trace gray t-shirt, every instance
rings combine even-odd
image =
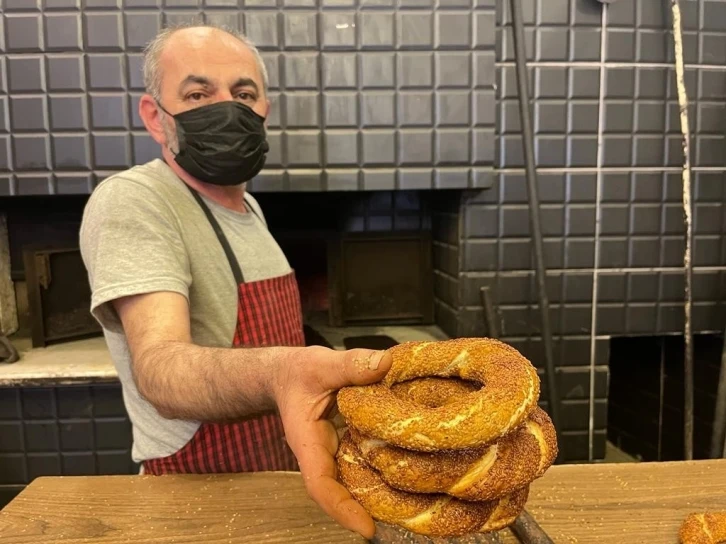
[[[197,421],[170,420],[161,416],[153,406],[141,397],[132,378],[130,353],[121,323],[110,301],[124,296],[161,291],[177,292],[187,297],[190,308],[192,341],[201,346],[231,347],[237,316],[237,288],[225,254],[200,206],[184,183],[164,161],[158,159],[114,175],[103,181],[93,192],[85,209],[80,232],[80,248],[89,276],[92,293],[91,311],[103,327],[105,338],[122,385],[124,401],[133,426],[132,458],[137,462],[173,454],[189,441],[201,423]],[[262,213],[253,197],[247,194],[246,201],[257,213],[240,213],[225,208],[208,199],[204,199],[227,237],[247,282],[290,274],[291,268],[282,251],[267,229]]]

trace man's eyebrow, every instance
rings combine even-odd
[[[181,90],[186,86],[190,84],[199,84],[205,87],[214,87],[210,79],[204,76],[200,76],[192,74],[190,74],[180,83],[179,88]]]
[[[238,88],[248,86],[254,88],[255,91],[259,93],[259,88],[255,81],[250,78],[242,77],[237,79],[234,84],[232,88]]]

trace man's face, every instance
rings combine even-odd
[[[246,105],[263,117],[267,116],[269,107],[261,75],[253,53],[242,43],[234,37],[215,29],[205,28],[192,28],[178,31],[171,36],[160,58],[160,67],[162,75],[161,96],[161,105],[172,115],[202,106],[224,101],[238,101]],[[175,153],[178,149],[174,120],[161,113],[164,132],[169,146]]]

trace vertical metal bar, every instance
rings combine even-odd
[[[487,324],[487,333],[490,338],[497,339],[500,337],[500,329],[498,325],[497,316],[491,296],[490,288],[487,286],[480,288],[480,296]]]
[[[595,230],[593,242],[593,278],[590,327],[590,347],[588,405],[588,459],[591,463],[594,459],[596,375],[597,355],[597,341],[598,321],[597,316],[599,291],[600,267],[600,238],[602,222],[602,198],[604,151],[605,109],[605,98],[607,87],[607,74],[605,60],[607,56],[608,32],[608,4],[603,4],[600,24],[601,32],[600,47],[598,109],[597,132],[595,215]]]
[[[553,542],[527,511],[523,510],[517,518],[510,528],[515,535],[522,544],[553,544]],[[480,293],[481,301],[487,323],[487,333],[490,338],[498,339],[500,336],[500,329],[489,286],[480,287]]]
[[[685,340],[684,367],[685,398],[684,415],[684,453],[686,461],[693,459],[694,394],[693,371],[693,363],[692,304],[692,243],[693,239],[692,228],[691,178],[690,155],[690,128],[688,114],[688,98],[684,78],[684,64],[681,13],[679,0],[671,0],[673,16],[673,23],[676,75],[680,115],[680,122],[683,139],[683,147],[684,163],[682,171],[683,181],[683,203],[684,219],[686,230],[686,246],[684,256],[685,278],[685,328],[684,332]]]
[[[658,394],[658,461],[660,461],[663,454],[663,398],[665,394],[665,339],[661,338],[659,343],[660,347],[660,370]]]
[[[661,338],[659,343],[660,347],[660,365],[659,388],[659,400],[658,423],[658,434],[657,457],[658,461],[662,461],[662,448],[663,426],[664,397],[665,383],[665,339]]]
[[[537,523],[533,517],[525,510],[517,518],[510,528],[522,544],[554,544],[554,542],[541,527]]]
[[[710,453],[710,457],[716,459],[726,454],[726,452],[721,452],[722,446],[726,447],[726,355],[726,331],[724,334],[724,343],[722,349],[720,373],[717,394],[716,406],[714,415],[712,436]]]
[[[546,375],[549,394],[549,412],[556,430],[560,430],[559,406],[560,401],[553,355],[552,338],[549,310],[549,303],[546,290],[546,275],[540,213],[540,206],[534,152],[534,141],[529,92],[529,86],[526,63],[526,50],[521,0],[510,0],[514,35],[514,48],[522,129],[522,137],[526,166],[526,175],[528,191],[530,226],[534,249],[536,282],[538,287],[539,305],[541,316],[541,331],[545,354]]]

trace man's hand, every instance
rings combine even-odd
[[[308,494],[317,502],[324,511],[344,527],[370,539],[375,533],[373,520],[336,479],[337,472],[334,457],[338,447],[338,434],[328,416],[334,405],[336,391],[345,386],[370,384],[381,380],[390,368],[391,359],[382,352],[360,349],[345,351],[336,351],[321,347],[308,347],[297,357],[282,365],[275,384],[275,397],[283,422],[288,443],[298,460]]]
[[[205,421],[229,421],[279,409],[288,442],[298,460],[308,493],[328,514],[345,527],[369,538],[375,533],[372,519],[336,479],[335,455],[338,445],[338,435],[332,422],[328,418],[333,407],[337,390],[345,386],[370,384],[381,380],[390,368],[390,357],[383,357],[384,352],[365,350],[336,351],[322,347],[274,347],[233,349],[201,347],[191,342],[187,299],[175,293],[153,293],[119,299],[113,303],[121,318],[133,358],[133,372],[139,391],[164,417]]]

